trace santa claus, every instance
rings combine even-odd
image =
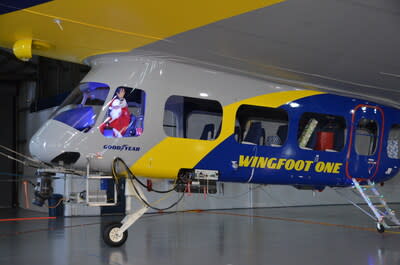
[[[109,117],[100,125],[99,129],[103,135],[106,128],[112,128],[113,133],[114,137],[123,137],[129,125],[131,119],[127,103],[124,97],[126,92],[124,87],[117,87],[116,94],[113,98],[108,105],[109,107]]]

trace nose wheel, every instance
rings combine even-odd
[[[118,247],[124,244],[127,239],[128,235],[128,233],[126,229],[122,234],[120,231],[122,224],[118,222],[108,224],[104,229],[103,232],[103,239],[106,244],[112,247]]]
[[[376,228],[379,233],[384,233],[385,231],[385,227],[383,226],[384,225],[378,222],[376,225]]]

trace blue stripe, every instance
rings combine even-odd
[[[48,2],[52,1],[54,0],[17,0],[19,1],[13,0],[2,0],[0,4],[0,15],[16,11],[34,6]]]

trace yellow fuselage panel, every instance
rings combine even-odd
[[[210,0],[194,1],[175,0],[171,1],[132,1],[128,0],[114,1],[88,1],[66,0],[57,0],[37,6],[9,13],[0,16],[0,47],[12,48],[14,42],[21,39],[28,39],[39,40],[51,44],[51,49],[33,50],[34,54],[70,61],[79,62],[90,56],[105,53],[127,51],[170,37],[177,34],[227,18],[284,1],[282,0],[247,1],[230,1],[226,0],[214,1]]]

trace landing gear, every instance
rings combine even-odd
[[[124,244],[127,239],[128,235],[128,231],[126,230],[122,232],[121,231],[120,227],[121,229],[122,224],[117,222],[116,222],[108,224],[104,229],[103,232],[103,239],[105,243],[109,246],[114,247],[118,247]]]
[[[124,244],[127,239],[128,235],[127,229],[137,221],[149,208],[146,204],[145,206],[140,198],[140,197],[146,200],[146,198],[141,188],[133,181],[126,181],[125,195],[126,199],[126,211],[127,213],[124,219],[119,224],[118,222],[112,223],[106,226],[103,231],[103,239],[106,244],[112,247],[118,247]],[[136,211],[132,211],[132,207],[131,203],[132,197],[137,199],[142,205]]]
[[[384,225],[378,222],[376,225],[376,228],[379,233],[384,233],[385,231],[385,227],[383,226]]]
[[[117,179],[118,176],[115,170],[116,162],[120,162],[124,167],[121,172],[128,172],[129,177],[125,183],[126,214],[125,218],[119,223],[114,223],[107,226],[103,231],[103,239],[106,244],[110,246],[115,247],[120,246],[124,244],[127,238],[127,229],[131,226],[150,208],[157,210],[166,210],[171,208],[178,204],[185,194],[183,193],[179,200],[174,203],[168,207],[161,209],[162,208],[157,208],[149,204],[147,199],[144,193],[139,184],[146,188],[146,185],[139,181],[133,174],[125,163],[121,158],[115,158],[112,167],[113,176]],[[133,211],[132,202],[133,197],[140,203],[140,207],[136,207]],[[159,191],[153,190],[159,193],[168,193],[176,190],[177,186],[176,184],[172,189],[165,191]],[[166,198],[165,197],[156,202],[156,203]],[[89,177],[89,167],[88,170],[88,175]]]

